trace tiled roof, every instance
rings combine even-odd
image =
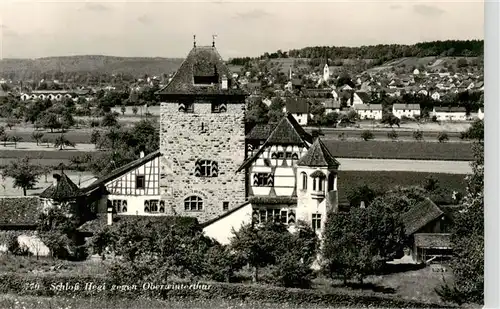
[[[396,110],[420,110],[420,105],[418,104],[403,104],[395,103],[397,104],[393,104],[393,108]]]
[[[271,133],[266,142],[267,144],[278,145],[286,144],[287,145],[303,145],[305,141],[312,142],[312,138],[297,122],[293,116],[288,112],[281,120]]]
[[[356,93],[361,100],[365,103],[370,102],[371,100],[371,98],[369,94],[365,92],[359,91],[357,92]]]
[[[411,235],[418,231],[425,226],[436,219],[443,215],[443,211],[433,202],[427,198],[425,200],[413,206],[410,210],[405,213],[401,217],[405,227],[405,231],[406,235]]]
[[[256,153],[254,155],[243,162],[236,172],[238,172],[247,167],[255,160],[257,159],[264,149],[271,145],[289,145],[308,146],[307,142],[308,143],[312,143],[312,136],[305,131],[290,113],[286,114],[275,127],[266,140]]]
[[[256,124],[246,136],[246,139],[251,140],[266,140],[269,136],[272,131],[273,131],[277,124]]]
[[[437,112],[458,112],[462,113],[466,112],[466,109],[463,107],[434,107],[434,111]]]
[[[333,156],[318,136],[304,156],[299,160],[297,164],[301,166],[320,167],[338,168],[340,164]]]
[[[287,97],[285,101],[285,107],[287,112],[292,113],[302,113],[307,114],[308,112],[308,105],[307,101],[303,98],[298,97],[294,98],[290,97]]]
[[[52,184],[39,195],[39,196],[43,198],[47,198],[55,200],[63,200],[77,197],[82,195],[82,192],[78,186],[63,172],[60,174],[54,174],[54,178],[58,179],[56,185]]]
[[[252,196],[250,197],[249,198],[249,202],[253,204],[296,204],[297,202],[297,198],[295,197],[283,196]]]
[[[416,247],[425,248],[430,248],[451,249],[451,234],[445,233],[418,233],[414,235],[415,243]]]
[[[220,220],[224,218],[246,206],[251,202],[248,201],[230,210],[225,212],[221,215],[215,218],[208,221],[202,223],[201,226],[204,227],[208,226],[214,223],[215,222]]]
[[[40,214],[41,208],[41,203],[39,197],[27,196],[25,197],[4,197],[0,198],[0,228],[5,226],[14,225],[36,225],[38,216]]]
[[[145,156],[116,169],[104,176],[98,179],[87,187],[83,188],[82,190],[87,193],[97,188],[102,185],[104,185],[110,181],[115,179],[140,166],[148,162],[161,155],[160,151],[158,150]]]
[[[180,95],[184,94],[193,95],[246,95],[246,92],[239,88],[230,71],[221,58],[215,47],[207,46],[194,47],[190,52],[168,85],[156,92],[156,94],[163,95]],[[200,86],[194,84],[194,76],[216,76],[219,82],[208,86]],[[222,89],[221,84],[223,74],[228,78],[228,89]]]
[[[382,111],[382,104],[357,104],[353,107],[357,110],[373,110],[371,111],[378,110]]]

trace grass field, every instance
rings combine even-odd
[[[378,159],[409,159],[432,160],[471,161],[473,158],[472,148],[470,143],[431,143],[412,141],[402,141],[398,142],[382,141],[345,141],[329,139],[325,139],[324,142],[327,147],[334,157]]]
[[[64,293],[57,297],[27,296],[32,293],[22,293],[23,295],[8,294],[0,295],[0,304],[6,307],[1,308],[62,308],[82,309],[107,308],[203,308],[293,308],[356,308],[335,305],[325,306],[320,303],[312,304],[303,303],[299,305],[291,303],[258,303],[247,298],[244,302],[240,299],[220,299],[216,294],[214,299],[165,300],[142,298],[131,298],[126,295],[108,300],[98,292],[94,297],[79,297],[77,292],[76,297],[68,298],[64,297]],[[312,291],[329,294],[342,294],[355,296],[380,297],[391,299],[401,299],[425,303],[444,304],[433,289],[443,284],[444,280],[449,283],[453,282],[453,274],[446,264],[434,264],[420,269],[366,277],[362,286],[352,281],[348,286],[344,286],[340,280],[333,280],[320,276],[313,280]],[[98,283],[98,278],[106,276],[107,270],[110,264],[109,260],[103,261],[95,259],[78,262],[60,261],[42,257],[39,261],[34,258],[0,255],[0,274],[14,273],[27,279],[45,277],[59,278],[63,284],[67,278],[73,277],[90,279],[95,278]],[[246,281],[237,285],[244,286],[266,288],[271,287],[263,283],[255,284]],[[202,281],[208,286],[218,284]],[[261,272],[264,277],[267,271],[264,267]],[[38,272],[33,275],[33,269]]]
[[[346,195],[349,190],[362,185],[367,185],[374,189],[385,191],[393,188],[396,186],[407,186],[422,185],[426,179],[426,178],[431,176],[438,180],[439,186],[448,189],[462,192],[466,189],[465,175],[455,174],[432,173],[414,172],[380,171],[375,172],[371,171],[339,171],[338,180],[338,189],[339,201],[343,202],[347,201]]]
[[[244,302],[237,300],[191,300],[187,301],[171,300],[161,300],[144,298],[134,299],[119,299],[121,298],[107,299],[79,298],[45,297],[37,296],[21,296],[10,294],[5,295],[0,295],[0,309],[44,309],[48,308],[55,309],[149,309],[204,309],[208,308],[217,309],[265,309],[284,308],[297,309],[301,308],[308,309],[336,308],[331,306],[303,305],[271,303],[251,302]],[[344,309],[350,307],[340,307]]]
[[[411,141],[401,141],[397,142],[383,141],[344,141],[332,139],[323,139],[325,144],[334,157],[343,158],[387,159],[439,160],[460,161],[471,161],[473,158],[471,143],[431,143]],[[41,150],[17,150],[12,146],[5,147],[0,142],[0,158],[19,158],[20,152],[33,158],[67,160],[74,156],[84,152],[75,150],[67,150],[59,151],[52,147],[53,151]],[[76,144],[78,148],[92,149],[92,145],[85,146]]]

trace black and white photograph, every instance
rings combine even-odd
[[[485,113],[495,122],[498,115],[485,108],[485,66],[485,45],[485,1],[333,1],[311,2],[287,1],[78,1],[6,0],[0,4],[0,309],[197,308],[227,309],[414,308],[482,308],[485,304],[485,274],[499,273],[485,268],[485,225],[484,186]],[[488,106],[498,104],[487,95]]]

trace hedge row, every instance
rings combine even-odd
[[[88,277],[64,276],[38,277],[29,275],[9,274],[1,274],[0,279],[0,293],[12,293],[20,295],[29,295],[44,296],[108,298],[113,297],[125,298],[148,297],[159,299],[178,299],[183,300],[206,299],[236,299],[244,301],[252,301],[280,303],[331,305],[357,307],[414,308],[452,308],[454,307],[438,304],[417,302],[388,296],[364,295],[359,291],[328,293],[316,290],[288,289],[270,286],[218,283],[199,283],[197,289],[192,288],[176,289],[169,288],[157,289],[145,288],[141,285],[137,285],[135,289],[124,288],[118,289],[112,289],[117,283],[106,277]],[[170,284],[183,284],[188,287],[190,282],[170,282]],[[93,288],[86,288],[86,283],[92,283]],[[76,287],[78,283],[78,288],[67,290],[66,287]],[[107,288],[99,290],[98,285],[105,286]]]

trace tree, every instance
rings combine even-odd
[[[267,123],[269,119],[268,115],[269,109],[266,104],[264,104],[260,98],[253,98],[253,100],[249,99],[249,103],[247,105],[247,111],[245,117],[245,121],[248,123],[252,124],[263,123]]]
[[[137,115],[138,111],[138,110],[137,106],[133,106],[132,109],[133,114],[136,115]]]
[[[395,130],[391,130],[391,131],[387,133],[388,138],[394,141],[396,141],[398,138],[398,134]]]
[[[281,110],[274,109],[276,110],[269,109],[268,115],[269,123],[276,123],[280,121],[284,116],[284,112]]]
[[[94,144],[96,148],[100,148],[97,146],[100,145],[101,134],[99,130],[93,130],[91,134],[90,140],[92,144]]]
[[[413,136],[415,140],[419,141],[423,139],[423,132],[419,130],[417,130],[413,132]]]
[[[387,124],[391,127],[394,125],[398,125],[396,126],[400,127],[400,119],[392,114],[393,113],[387,113],[383,115],[381,122],[383,124]]]
[[[461,138],[464,139],[481,140],[479,141],[484,140],[484,120],[479,120],[474,121],[469,129],[461,133]]]
[[[365,206],[369,206],[372,202],[379,194],[378,192],[368,186],[368,185],[365,184],[351,189],[347,192],[347,200],[349,201],[349,205],[352,207],[359,207],[361,204],[361,202],[364,202]]]
[[[118,124],[118,118],[116,114],[110,112],[105,114],[102,120],[101,125],[105,127],[110,127],[117,126]]]
[[[75,143],[74,143],[67,139],[65,135],[63,133],[56,138],[54,142],[54,146],[55,148],[59,148],[59,150],[63,150],[64,147],[75,147]]]
[[[12,162],[3,170],[3,174],[14,179],[13,188],[22,188],[25,197],[28,189],[33,189],[37,182],[37,178],[41,175],[41,171],[40,166],[31,164],[30,157],[26,157]]]
[[[122,105],[121,110],[122,115],[124,115],[126,111],[126,107],[124,105],[123,107]]]
[[[7,142],[11,139],[9,135],[5,133],[3,133],[0,137],[0,138],[3,142],[3,146],[5,147],[7,146]]]
[[[61,123],[61,128],[64,130],[68,129],[75,125],[76,123],[75,119],[69,111],[66,111],[63,115]]]
[[[467,193],[462,204],[463,210],[457,213],[454,219],[454,225],[452,231],[451,242],[453,247],[454,255],[450,265],[453,271],[455,277],[454,284],[451,285],[446,283],[435,291],[446,301],[451,301],[459,304],[468,303],[475,303],[480,304],[484,302],[484,144],[480,141],[475,143],[474,148],[474,153],[475,159],[472,164],[473,173],[467,177]]]
[[[11,139],[14,143],[14,147],[17,148],[17,143],[22,141],[22,137],[15,135],[14,134],[11,138]]]
[[[347,117],[349,121],[353,122],[359,119],[359,116],[357,112],[353,110],[352,110],[348,112]]]
[[[370,130],[366,130],[361,133],[361,137],[364,141],[368,141],[369,140],[374,139],[374,135]]]
[[[47,113],[46,111],[42,117],[42,126],[47,129],[51,129],[50,130],[52,133],[54,129],[56,129],[60,128],[61,125],[56,114],[52,113]]]
[[[426,191],[430,192],[436,190],[439,186],[439,181],[435,178],[431,176],[429,177],[427,177],[423,185],[423,187]]]
[[[10,118],[9,120],[8,118],[6,125],[9,129],[10,130],[12,130],[12,127],[16,126],[19,122],[17,119]]]
[[[324,232],[323,255],[325,262],[323,270],[332,277],[336,275],[343,277],[345,285],[348,279],[357,278],[361,284],[366,276],[375,273],[384,267],[385,263],[399,255],[402,251],[405,238],[403,225],[400,221],[400,214],[389,207],[374,203],[367,208],[351,207],[349,211],[333,213],[328,217]]]
[[[448,134],[445,132],[441,132],[439,133],[437,138],[440,143],[445,142],[449,140]]]
[[[37,132],[35,130],[32,134],[33,140],[34,138],[38,147],[39,143],[43,137],[45,135],[41,132]]]

